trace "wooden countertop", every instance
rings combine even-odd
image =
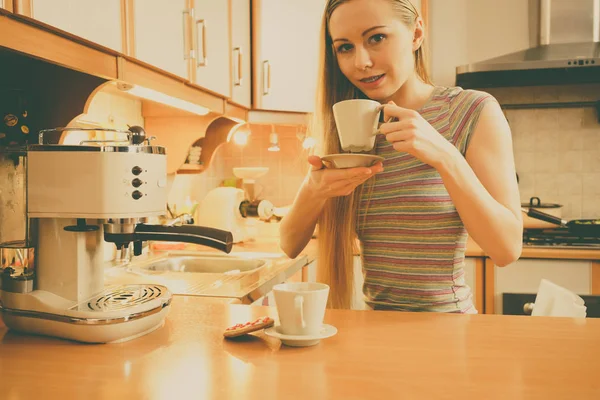
[[[600,399],[600,382],[596,379],[600,365],[600,320],[540,317],[328,310],[324,322],[335,325],[339,331],[337,335],[309,348],[288,348],[261,333],[236,341],[225,341],[221,333],[228,326],[264,315],[276,316],[274,308],[218,304],[198,297],[176,296],[164,327],[127,343],[100,345],[84,345],[57,339],[22,335],[0,327],[0,397],[14,400],[39,398],[48,399],[86,398],[101,399],[301,399],[436,399],[440,398],[485,399],[535,398],[540,399]]]
[[[600,249],[571,248],[557,247],[529,246],[523,246],[523,250],[520,258],[555,259],[573,259],[596,260],[600,260]],[[467,246],[465,255],[468,257],[486,257],[485,253],[470,237],[467,242]]]

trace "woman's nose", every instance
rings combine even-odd
[[[357,47],[355,53],[355,66],[357,69],[362,71],[367,69],[368,68],[372,67],[372,61],[369,53],[366,49],[361,47]]]

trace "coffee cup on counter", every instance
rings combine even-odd
[[[280,325],[279,330],[282,334],[289,335],[306,336],[317,335],[321,331],[329,293],[329,286],[322,283],[301,282],[297,283],[288,283],[275,285],[273,291]]]

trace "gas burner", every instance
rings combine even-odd
[[[600,248],[600,237],[588,237],[575,235],[566,228],[556,228],[554,229],[526,229],[523,234],[523,244],[529,246],[542,246],[546,247],[559,246],[577,247],[596,248]]]

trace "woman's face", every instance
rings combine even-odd
[[[380,101],[388,101],[414,73],[414,52],[420,44],[420,40],[415,38],[415,30],[408,27],[400,20],[388,0],[352,0],[337,7],[332,14],[329,23],[329,30],[333,43],[333,48],[341,71],[349,81],[365,94],[369,98]]]

